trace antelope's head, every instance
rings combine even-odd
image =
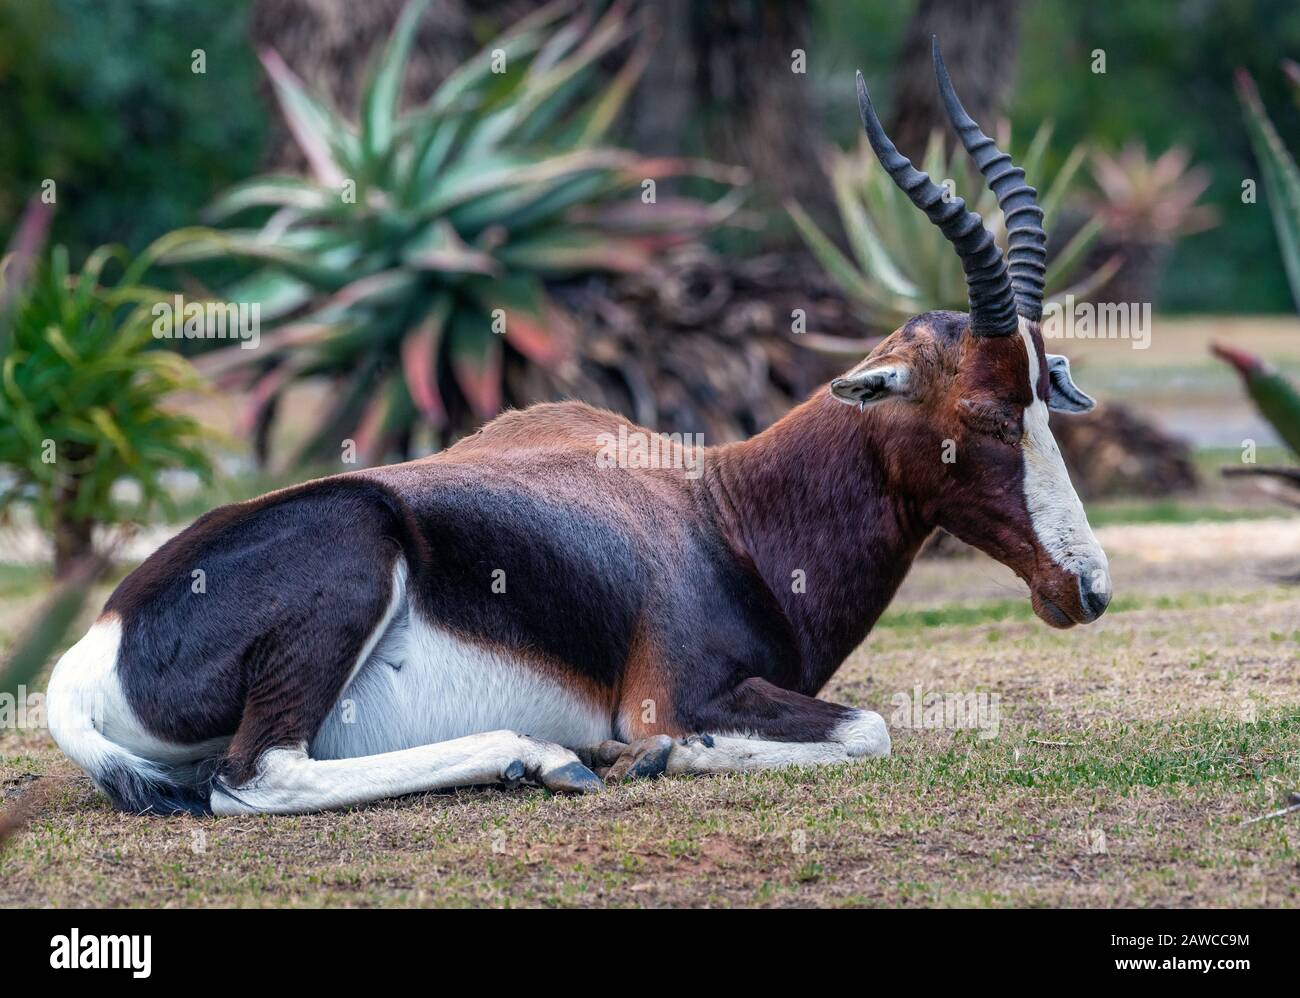
[[[1051,626],[1064,627],[1096,620],[1110,601],[1108,561],[1090,527],[1049,427],[1048,411],[1079,412],[1091,409],[1094,402],[1073,384],[1065,357],[1046,354],[1040,329],[1047,243],[1034,187],[964,110],[954,91],[935,42],[934,56],[939,85],[950,120],[999,202],[1009,231],[1007,260],[980,219],[959,197],[950,197],[896,149],[880,124],[860,73],[856,81],[863,123],[873,149],[890,176],[944,233],[961,259],[968,286],[969,313],[931,312],[914,317],[879,345],[865,361],[829,386],[834,398],[863,410],[890,483],[922,516],[1012,568],[1030,587],[1035,612]]]

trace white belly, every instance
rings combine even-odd
[[[404,606],[396,615],[391,628],[353,678],[310,746],[311,757],[323,759],[357,757],[419,746],[483,732],[505,729],[569,747],[593,746],[612,736],[611,712],[527,664],[467,642],[425,622]]]

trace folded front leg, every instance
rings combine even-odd
[[[717,773],[843,762],[853,759],[888,756],[892,747],[884,718],[874,712],[831,703],[786,690],[760,678],[750,678],[725,694],[696,707],[678,705],[677,720],[683,728],[699,733],[676,741],[660,766],[647,766],[646,759],[657,757],[655,739],[642,739],[627,746],[609,769],[609,779],[669,773]]]

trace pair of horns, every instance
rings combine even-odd
[[[900,153],[886,134],[869,97],[861,71],[857,75],[857,91],[863,124],[874,153],[894,181],[943,233],[957,251],[966,277],[973,335],[981,336],[1006,336],[1018,330],[1017,315],[1033,321],[1041,321],[1046,265],[1046,237],[1034,188],[1026,184],[1024,170],[1014,165],[967,113],[955,93],[935,38],[931,47],[938,83],[948,118],[994,194],[1005,217],[1008,234],[1007,260],[977,214],[968,210],[960,197],[947,198],[944,191]]]

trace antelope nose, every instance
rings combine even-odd
[[[1104,613],[1110,601],[1111,596],[1107,573],[1087,573],[1079,578],[1081,605],[1088,616],[1086,622],[1094,621]],[[1101,575],[1100,582],[1092,577],[1096,575]]]

